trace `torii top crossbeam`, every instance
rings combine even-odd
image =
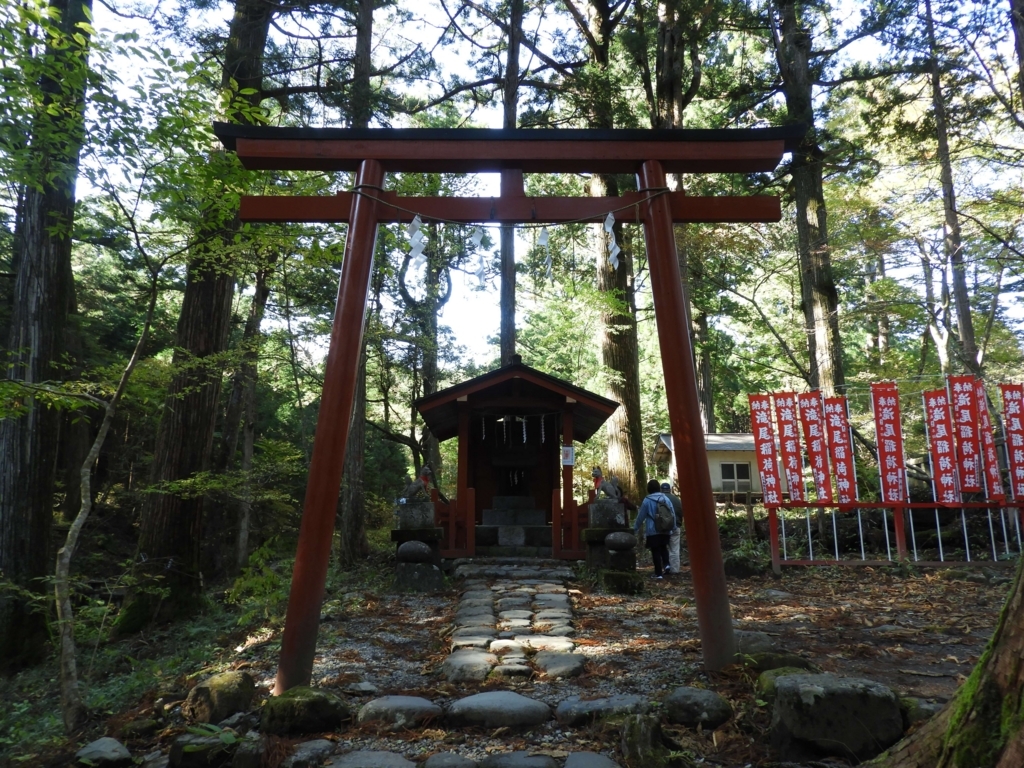
[[[240,216],[243,221],[349,222],[337,300],[275,691],[279,693],[310,680],[356,382],[377,226],[382,222],[408,220],[414,215],[454,222],[549,223],[602,220],[614,210],[617,219],[643,223],[679,484],[685,491],[684,517],[705,667],[718,670],[734,660],[735,646],[697,394],[688,308],[683,296],[672,221],[771,222],[781,218],[777,197],[691,197],[667,190],[666,173],[735,173],[771,171],[804,133],[803,126],[757,129],[638,131],[609,130],[323,129],[237,126],[217,123],[215,132],[249,169],[357,171],[353,192],[322,198],[276,196],[242,198]],[[384,190],[385,172],[502,172],[500,198],[400,198]],[[522,173],[637,173],[638,192],[615,198],[525,197]]]

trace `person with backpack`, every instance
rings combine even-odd
[[[680,551],[681,529],[683,521],[682,516],[682,505],[681,500],[678,496],[671,493],[671,485],[667,482],[663,482],[660,487],[661,492],[669,498],[674,510],[676,522],[676,528],[671,532],[668,548],[669,567],[665,568],[666,573],[678,574],[680,570]]]
[[[647,489],[648,494],[642,502],[634,524],[634,531],[638,536],[643,525],[646,546],[651,552],[654,565],[654,578],[661,580],[669,562],[668,545],[672,531],[676,528],[675,515],[671,501],[660,489],[660,483],[653,479],[648,482]]]

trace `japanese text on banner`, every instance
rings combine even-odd
[[[801,420],[803,424],[809,459],[819,502],[832,502],[832,490],[829,469],[821,395],[817,390],[811,393],[799,394],[797,398]]]
[[[858,497],[852,437],[849,425],[847,403],[845,396],[825,398],[825,423],[832,463],[836,481],[837,500],[841,504],[853,503]]]
[[[998,456],[988,408],[988,402],[983,381],[976,378],[976,400],[978,407],[984,482],[987,498],[994,501],[1006,499],[998,462]]]
[[[896,384],[886,383],[871,384],[871,393],[876,431],[882,500],[886,502],[899,502],[907,499],[899,400]]]
[[[773,395],[779,434],[779,446],[782,464],[791,502],[805,501],[801,447],[797,423],[796,399],[794,393],[777,393]]]
[[[772,424],[770,399],[768,395],[749,395],[752,428],[753,430],[759,475],[761,482],[764,505],[776,505],[782,503],[782,494]]]
[[[952,421],[950,414],[948,394],[944,389],[925,391],[923,395],[926,430],[929,442],[934,496],[935,501],[945,503],[958,503],[960,499],[957,483]]]
[[[1016,501],[1024,500],[1024,384],[1000,384],[1003,403],[1003,419],[1005,434],[1008,466],[1010,473],[1010,481],[1011,493]]]
[[[949,376],[948,381],[956,440],[960,490],[965,493],[979,492],[982,490],[980,469],[981,447],[979,436],[978,412],[975,391],[975,381],[973,375]]]

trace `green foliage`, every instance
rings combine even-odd
[[[280,560],[280,540],[275,537],[270,539],[252,553],[247,564],[228,592],[228,601],[239,606],[241,613],[236,621],[239,626],[249,626],[259,622],[275,624],[282,620],[290,586],[291,573],[293,560]]]

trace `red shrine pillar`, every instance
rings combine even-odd
[[[310,682],[331,545],[361,353],[366,308],[377,230],[377,204],[372,196],[355,194],[352,201],[339,287],[311,461],[274,694],[278,695],[295,686],[306,685]],[[363,160],[355,181],[357,188],[381,188],[385,172],[377,160]]]
[[[735,661],[735,643],[705,443],[699,408],[688,308],[683,295],[669,199],[663,195],[652,198],[643,208],[645,234],[654,303],[680,493],[687,500],[683,506],[685,528],[705,669],[718,670]],[[643,164],[638,180],[640,190],[658,191],[667,187],[663,165],[658,161],[648,161]]]

